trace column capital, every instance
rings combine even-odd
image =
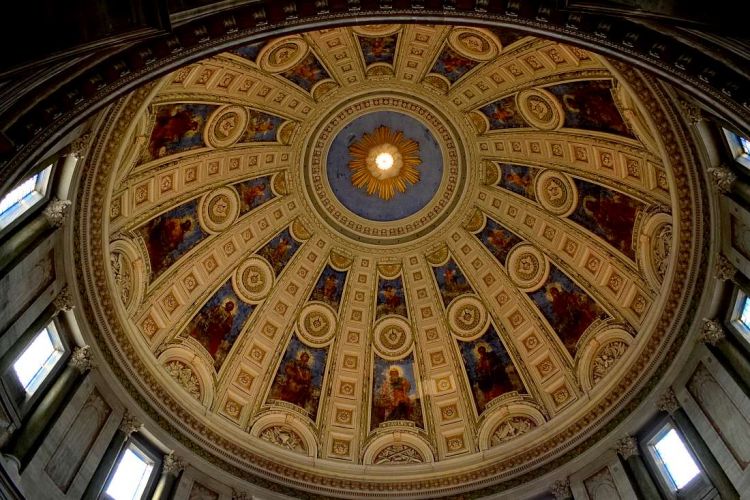
[[[246,492],[233,489],[232,492],[232,500],[253,500],[253,498],[252,494]]]
[[[121,422],[119,426],[119,430],[123,432],[128,436],[140,430],[142,426],[140,420],[126,410]]]
[[[74,307],[72,296],[68,285],[65,285],[58,293],[56,297],[53,300],[53,305],[57,311],[71,311]]]
[[[47,205],[43,211],[44,216],[52,227],[58,228],[62,226],[66,220],[71,202],[67,200],[60,200],[54,197]]]
[[[717,320],[704,318],[701,333],[698,339],[703,343],[714,346],[722,340],[726,338],[726,333],[721,323]]]
[[[720,166],[708,168],[708,172],[714,184],[717,188],[719,192],[725,194],[731,192],[733,185],[737,178],[735,174],[727,167],[723,165],[718,165]]]
[[[697,105],[685,99],[679,99],[678,103],[683,113],[683,117],[691,124],[697,124],[703,119],[702,112],[701,108]]]
[[[76,347],[71,354],[68,365],[74,368],[83,374],[93,368],[94,364],[91,359],[91,350],[89,346],[84,346],[82,347]]]
[[[79,137],[71,142],[69,147],[69,151],[67,155],[75,157],[79,159],[83,159],[91,141],[92,134],[88,132],[83,134]]]
[[[672,414],[679,410],[681,406],[679,402],[673,389],[671,387],[666,390],[658,400],[657,402],[657,406],[659,410]]]
[[[567,500],[572,498],[569,479],[567,477],[566,479],[556,480],[552,485],[550,490],[556,500]]]
[[[632,436],[625,436],[617,441],[617,452],[621,455],[624,460],[627,460],[633,456],[636,456],[640,454],[638,447],[637,440]]]
[[[718,254],[716,262],[714,271],[716,279],[722,281],[734,281],[737,270],[734,266],[723,254]]]
[[[174,451],[170,451],[168,454],[164,455],[163,460],[163,472],[167,474],[178,475],[185,467],[184,461],[175,455]]]

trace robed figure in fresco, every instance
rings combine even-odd
[[[476,350],[477,361],[476,366],[476,385],[484,405],[499,396],[507,392],[513,391],[518,389],[520,385],[513,365],[503,363],[496,353],[483,344],[480,344]]]
[[[412,416],[414,401],[410,398],[409,393],[411,389],[411,384],[402,374],[400,367],[393,366],[388,370],[387,380],[383,382],[378,393],[376,405],[383,410],[383,420],[410,420]]]
[[[190,335],[198,340],[214,359],[217,365],[221,365],[231,345],[229,339],[237,312],[237,308],[234,300],[227,300],[201,311],[198,316],[194,319]]]
[[[294,404],[303,408],[307,406],[311,399],[312,393],[312,371],[309,364],[310,354],[305,350],[299,352],[297,358],[287,361],[283,368],[284,379],[280,382],[278,399]]]

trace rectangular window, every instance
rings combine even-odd
[[[40,202],[45,197],[48,187],[49,179],[54,163],[50,163],[47,167],[27,179],[17,186],[3,197],[0,201],[0,229],[6,228],[9,224]]]
[[[155,461],[151,458],[135,443],[131,442],[120,456],[105,490],[106,495],[113,500],[137,500],[141,499],[155,470]]]
[[[743,294],[740,318],[739,319],[741,323],[746,327],[744,328],[750,329],[750,298]]]
[[[686,445],[681,435],[671,421],[666,421],[646,442],[646,448],[649,452],[648,461],[656,467],[657,478],[668,498],[698,498],[694,495],[702,494],[710,490],[710,485],[707,481],[693,454]]]
[[[26,392],[27,397],[33,394],[50,373],[63,355],[64,350],[54,324],[50,324],[39,332],[13,363],[13,369],[20,384]]]
[[[726,140],[732,155],[737,162],[738,163],[746,168],[750,169],[750,140],[749,138],[735,133],[727,129],[723,129]]]

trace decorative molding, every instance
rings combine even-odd
[[[69,286],[65,285],[59,292],[53,300],[53,304],[57,311],[71,311],[74,307],[73,301]]]
[[[683,113],[683,117],[691,124],[694,125],[702,121],[703,117],[701,108],[695,104],[685,99],[679,99],[678,103]]]
[[[84,158],[90,144],[92,137],[92,133],[86,132],[72,142],[69,147],[68,155],[73,156],[78,159],[82,159]]]
[[[570,481],[566,478],[567,479],[556,480],[552,485],[550,489],[556,500],[567,500],[573,498],[572,493],[570,487]]]
[[[726,338],[726,334],[722,325],[718,320],[712,319],[705,319],[704,317],[701,333],[699,337],[700,342],[714,346]]]
[[[658,400],[656,404],[659,410],[672,414],[681,408],[681,406],[677,398],[673,389],[669,387],[662,395]]]
[[[638,447],[637,441],[634,437],[630,436],[625,436],[617,441],[617,451],[625,461],[632,457],[640,454]]]
[[[79,371],[81,374],[85,373],[93,368],[94,364],[91,359],[91,349],[88,345],[81,347],[76,347],[71,354],[68,363],[68,365]]]
[[[725,166],[718,166],[707,169],[714,184],[720,193],[726,194],[731,192],[733,185],[737,178],[735,174],[730,169]]]
[[[65,223],[71,202],[68,200],[60,200],[54,197],[47,205],[43,211],[44,216],[52,227],[57,228],[61,227]]]

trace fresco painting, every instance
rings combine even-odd
[[[397,34],[378,37],[368,37],[358,36],[358,38],[366,66],[375,63],[387,63],[392,65],[394,61],[398,38]]]
[[[266,42],[263,41],[254,43],[241,47],[231,50],[230,52],[240,56],[250,61],[255,62],[260,51]]]
[[[411,421],[419,427],[424,429],[422,410],[413,367],[414,361],[411,355],[401,360],[395,361],[385,360],[376,355],[374,360],[372,404],[371,415],[371,430],[377,428],[381,423],[390,421],[399,420]]]
[[[247,128],[239,142],[273,142],[277,141],[277,132],[284,119],[280,117],[252,110],[248,110],[248,123]]]
[[[490,31],[495,34],[501,43],[503,49],[507,48],[510,45],[526,36],[522,33],[511,29],[503,28],[489,28]]]
[[[144,151],[141,161],[145,162],[205,146],[203,138],[203,131],[207,117],[216,109],[217,105],[199,104],[171,104],[155,107],[155,120],[147,148]]]
[[[520,165],[508,164],[499,164],[500,174],[500,178],[498,186],[532,200],[536,202],[536,197],[534,191],[534,182],[535,178],[538,173],[538,169]]]
[[[190,322],[186,328],[188,335],[196,339],[208,352],[214,358],[214,368],[218,371],[225,360],[232,346],[241,332],[244,325],[254,310],[254,306],[246,303],[237,297],[233,289],[230,279],[208,300]]]
[[[271,265],[277,277],[288,263],[300,247],[300,243],[293,238],[288,228],[276,236],[256,253],[265,258]]]
[[[461,270],[452,258],[441,266],[434,268],[435,277],[445,306],[447,307],[454,298],[466,293],[473,293],[473,289],[469,283]]]
[[[192,200],[152,219],[136,231],[143,239],[148,253],[151,272],[150,276],[152,282],[175,262],[209,235],[199,225],[197,213],[198,200]]]
[[[490,130],[514,128],[525,128],[529,126],[521,114],[517,107],[514,96],[509,96],[484,106],[479,109],[490,121]]]
[[[385,315],[392,314],[400,315],[404,317],[408,317],[405,298],[405,294],[401,276],[394,279],[385,279],[381,278],[378,283],[376,314],[376,320]]]
[[[565,114],[564,127],[603,132],[633,137],[615,103],[612,93],[612,82],[608,80],[593,80],[567,83],[552,86],[545,88],[557,97],[562,104]]]
[[[315,84],[331,77],[312,52],[310,52],[302,61],[293,67],[281,73],[283,77],[307,91],[310,92]]]
[[[325,371],[328,348],[311,348],[302,343],[297,336],[293,335],[277,371],[269,395],[269,400],[285,401],[301,408],[309,415],[312,421],[316,421]]]
[[[473,341],[467,342],[458,341],[461,354],[474,398],[477,411],[480,415],[492,400],[504,394],[515,391],[523,395],[527,392],[514,364],[493,326],[491,325],[482,337]]]
[[[551,265],[549,277],[544,286],[535,292],[528,294],[545,317],[573,358],[577,351],[577,343],[588,327],[597,319],[605,319],[608,315],[591,297],[555,266]]]
[[[239,194],[240,202],[240,216],[249,212],[265,203],[274,197],[271,187],[272,178],[270,175],[261,177],[241,182],[233,185]]]
[[[503,267],[506,261],[507,256],[511,248],[522,241],[519,237],[490,218],[487,218],[487,222],[484,228],[477,236],[481,242],[496,258]]]
[[[635,260],[635,249],[632,242],[634,226],[638,213],[646,209],[643,203],[616,191],[588,182],[575,178],[575,184],[578,190],[579,196],[578,204],[574,212],[570,215],[570,219],[602,238],[631,259]]]
[[[480,63],[462,56],[449,47],[446,46],[438,57],[430,71],[442,75],[452,84],[458,80],[477,65]]]
[[[347,272],[343,271],[338,271],[327,265],[324,269],[311,293],[310,300],[319,301],[326,303],[331,306],[334,310],[338,310],[343,292],[344,285],[346,280]]]

